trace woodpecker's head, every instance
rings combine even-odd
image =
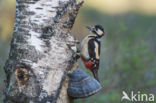
[[[96,26],[92,27],[87,26],[88,29],[94,34],[98,37],[100,37],[104,36],[105,32],[104,33],[104,28],[100,25],[94,25]]]

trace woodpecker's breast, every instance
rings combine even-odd
[[[89,35],[85,37],[82,41],[80,45],[81,47],[81,56],[83,56],[86,60],[90,59],[88,51],[88,41],[92,38],[88,38],[89,36]]]

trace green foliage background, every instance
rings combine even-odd
[[[94,9],[89,6],[84,5],[81,9],[73,28],[72,34],[80,40],[89,32],[84,26],[89,25],[100,24],[104,26],[106,33],[105,37],[102,38],[102,42],[101,57],[99,75],[100,73],[100,79],[103,89],[99,93],[88,98],[80,99],[76,100],[76,103],[121,103],[122,92],[123,90],[129,93],[133,91],[137,93],[139,91],[142,93],[151,93],[156,94],[156,14],[150,15],[146,15],[145,13],[135,12],[130,12],[119,14],[110,14],[99,11],[94,8]],[[10,39],[12,34],[14,18],[15,6],[15,2],[7,0],[4,4],[4,0],[1,0],[0,3],[0,89],[1,93],[0,98],[0,102],[2,102],[2,92],[5,86],[3,82],[5,78],[5,74],[3,68],[5,61],[8,56]],[[92,74],[84,68],[83,64],[79,60],[80,67],[90,74]],[[122,103],[128,103],[126,101]]]

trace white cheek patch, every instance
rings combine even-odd
[[[103,35],[103,31],[99,29],[97,30],[97,34],[102,35]]]

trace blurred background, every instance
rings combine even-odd
[[[79,13],[73,28],[72,33],[74,36],[80,40],[89,32],[84,26],[88,25],[92,26],[96,24],[100,24],[104,26],[106,34],[102,39],[101,59],[100,64],[100,69],[99,71],[100,79],[103,89],[97,94],[85,99],[80,99],[76,100],[76,103],[121,103],[122,91],[126,91],[129,95],[131,91],[151,94],[149,93],[156,94],[156,0],[84,0],[85,2]],[[0,0],[0,94],[0,103],[2,102],[2,93],[4,86],[3,82],[5,78],[5,74],[3,68],[5,62],[8,56],[10,42],[13,30],[14,17],[15,13],[15,0]],[[84,67],[80,61],[80,67],[84,69]],[[154,102],[147,102],[150,103],[156,103]],[[122,103],[128,103],[127,101]]]

